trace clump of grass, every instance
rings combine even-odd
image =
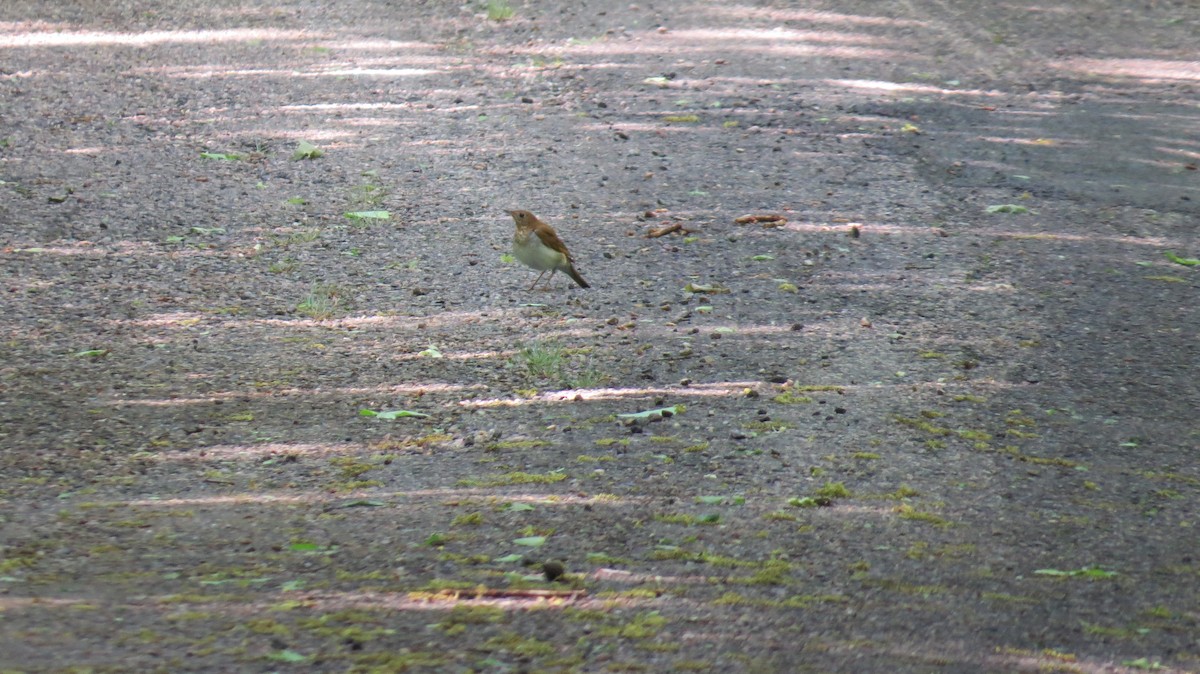
[[[562,348],[552,343],[535,343],[523,347],[516,357],[517,362],[524,365],[525,370],[532,378],[541,379],[549,379],[558,377],[564,368],[565,360]]]
[[[505,21],[510,19],[515,15],[515,10],[504,0],[488,0],[485,7],[488,19],[492,21]]]
[[[547,380],[565,389],[593,388],[609,381],[610,377],[594,366],[587,353],[590,349],[575,349],[565,348],[553,342],[537,342],[524,346],[513,358],[511,362],[524,370],[531,380]]]
[[[282,246],[286,246],[290,244],[309,243],[320,239],[322,233],[320,229],[316,227],[307,227],[291,233],[284,237],[280,242]]]
[[[816,495],[831,498],[847,498],[851,497],[851,493],[842,482],[828,482],[816,491]]]
[[[376,175],[375,171],[367,171],[362,174],[367,179],[362,184],[354,186],[350,191],[349,198],[351,205],[357,208],[362,207],[371,207],[380,206],[390,193],[389,188],[375,181]]]
[[[268,270],[270,273],[279,274],[289,272],[295,270],[298,265],[295,259],[291,258],[286,258],[283,260],[275,262],[268,266]]]
[[[907,498],[912,498],[920,496],[920,492],[904,484],[902,484],[897,490],[885,495],[885,498],[899,500]]]
[[[598,369],[594,368],[589,365],[581,369],[576,371],[569,377],[561,382],[569,389],[580,389],[593,388],[608,382],[611,378]]]
[[[296,309],[297,313],[318,320],[326,320],[333,316],[340,302],[338,295],[339,291],[336,286],[324,284],[315,284],[310,289],[306,296],[297,304]]]

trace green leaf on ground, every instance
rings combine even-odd
[[[685,286],[684,291],[689,293],[704,294],[730,293],[728,289],[716,284],[699,284],[689,283]]]
[[[1034,570],[1034,574],[1051,576],[1056,577],[1081,577],[1107,579],[1117,576],[1118,572],[1107,571],[1095,566],[1091,566],[1073,570],[1043,569]]]
[[[301,140],[296,149],[291,156],[291,160],[302,160],[319,158],[324,154],[323,150],[308,142]]]
[[[386,420],[392,420],[403,417],[429,418],[428,414],[407,410],[400,410],[382,411],[378,412],[368,409],[361,409],[358,415],[362,416],[375,417]]]
[[[271,660],[292,663],[298,663],[307,661],[307,656],[290,649],[285,649],[267,654],[267,658]]]
[[[340,508],[365,507],[382,507],[386,505],[385,503],[381,501],[360,499],[360,500],[349,501],[338,506]]]
[[[1172,262],[1182,265],[1191,267],[1196,266],[1200,266],[1200,259],[1194,258],[1183,258],[1177,255],[1172,251],[1167,251],[1163,254]]]
[[[1019,205],[1011,204],[1003,204],[999,205],[991,205],[986,208],[986,212],[990,214],[1002,213],[1017,214],[1024,214],[1029,212],[1028,208]]]
[[[628,419],[648,419],[656,417],[666,418],[677,414],[681,414],[687,408],[683,405],[674,405],[674,406],[655,409],[634,413],[624,413],[615,415],[619,418]]]
[[[302,552],[312,554],[321,554],[332,555],[338,551],[339,546],[335,545],[323,546],[307,540],[297,540],[289,545],[289,549],[296,552]]]
[[[513,543],[517,545],[529,547],[541,547],[546,541],[546,537],[542,536],[532,536],[528,537],[524,537],[513,540]]]
[[[343,215],[350,219],[372,219],[385,220],[390,219],[390,212],[385,210],[374,210],[370,211],[359,211],[347,212]]]
[[[111,352],[107,349],[93,349],[78,352],[72,355],[78,358],[85,358],[83,357],[96,358],[105,357]]]

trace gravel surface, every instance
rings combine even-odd
[[[63,2],[5,0],[0,14],[0,672],[1065,672],[1200,672],[1200,384],[1200,170],[1200,9],[1193,2],[981,2],[529,3],[153,1]],[[513,208],[529,209],[558,230],[591,290],[557,274],[545,290],[511,254]]]

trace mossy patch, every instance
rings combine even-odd
[[[452,520],[451,525],[456,527],[461,526],[477,526],[483,523],[484,519],[482,513],[478,512],[472,512],[457,516]]]
[[[734,592],[728,592],[712,602],[716,605],[733,606],[748,606],[785,609],[806,608],[816,604],[838,604],[847,602],[849,598],[842,595],[794,595],[778,600],[773,600],[750,597]]]
[[[772,402],[785,405],[808,404],[814,402],[813,398],[799,394],[794,391],[786,391],[772,398]]]
[[[636,614],[630,621],[623,624],[607,626],[600,629],[599,634],[603,636],[633,639],[649,639],[657,635],[667,623],[667,619],[655,611]]]
[[[515,450],[522,450],[539,448],[548,446],[552,444],[547,441],[538,439],[528,439],[524,440],[514,440],[490,443],[485,447],[486,451]]]
[[[448,633],[458,633],[466,630],[468,625],[483,625],[504,622],[507,618],[507,613],[499,607],[484,605],[461,605],[453,607],[444,620],[437,624],[438,628]]]
[[[506,632],[491,638],[478,647],[486,651],[506,651],[521,657],[528,658],[542,657],[554,654],[558,650],[554,644],[531,637],[527,637],[515,632]]]
[[[902,519],[927,523],[940,527],[946,527],[951,526],[951,522],[933,513],[917,510],[908,505],[902,505],[897,508],[897,512]]]
[[[533,474],[519,471],[510,473],[493,475],[482,478],[465,478],[458,481],[456,486],[473,487],[491,487],[527,484],[551,484],[563,481],[567,478],[567,474],[554,472],[539,474]]]
[[[354,655],[351,660],[355,663],[347,670],[347,674],[390,674],[396,672],[404,672],[417,671],[424,669],[444,667],[448,663],[448,659],[442,655],[406,649],[401,649],[394,652],[378,652]]]

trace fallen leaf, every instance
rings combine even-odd
[[[390,212],[385,210],[376,210],[374,211],[364,211],[348,212],[344,214],[346,218],[355,219],[378,219],[385,220],[390,219]]]

